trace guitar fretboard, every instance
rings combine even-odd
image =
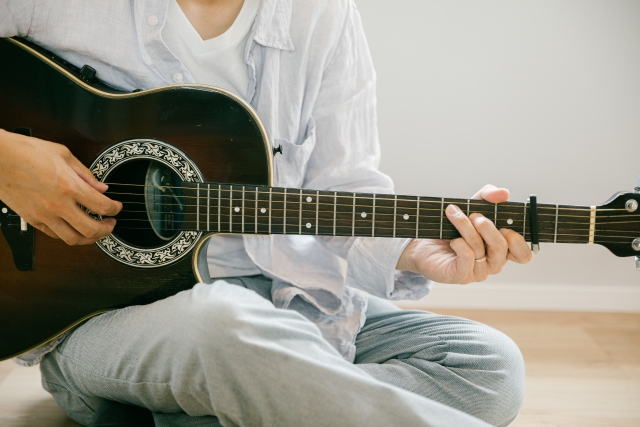
[[[182,229],[187,230],[240,234],[286,234],[332,236],[350,236],[451,239],[461,236],[443,212],[449,204],[455,204],[467,215],[480,213],[495,223],[498,228],[509,228],[530,240],[529,203],[508,202],[496,204],[470,199],[423,197],[400,195],[353,193],[242,185],[204,183],[191,186],[185,190],[186,212]],[[573,243],[595,243],[610,241],[617,236],[599,236],[596,232],[596,221],[608,216],[608,212],[596,212],[595,207],[564,205],[537,204],[540,242]]]

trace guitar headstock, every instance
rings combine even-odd
[[[595,226],[595,237],[594,242],[602,245],[606,247],[614,254],[621,257],[632,256],[640,256],[640,192],[618,192],[602,205],[597,207],[597,212]],[[640,187],[635,189],[640,191]]]

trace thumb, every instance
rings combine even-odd
[[[502,188],[498,188],[492,185],[486,185],[473,196],[472,199],[481,199],[487,201],[491,203],[501,203],[507,201],[509,197],[509,190]]]

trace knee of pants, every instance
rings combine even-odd
[[[48,354],[43,359],[40,365],[43,389],[51,394],[59,407],[63,409],[67,416],[80,425],[90,425],[96,408],[101,398],[87,396],[73,390],[59,367],[55,358],[52,354]]]
[[[483,406],[480,410],[484,414],[480,417],[490,423],[497,426],[506,426],[513,420],[518,413],[522,405],[524,397],[525,371],[523,357],[516,343],[505,334],[490,327],[475,322],[474,328],[477,332],[479,345],[475,348],[481,350],[476,353],[476,367],[478,374],[475,383],[480,392],[479,403]]]
[[[438,316],[430,319],[420,315],[419,321],[431,320],[423,346],[419,342],[420,338],[415,334],[413,343],[415,352],[410,357],[413,361],[407,362],[426,372],[425,395],[457,408],[496,426],[507,425],[517,414],[523,402],[525,373],[523,357],[517,345],[505,334],[484,324],[462,318],[447,316]],[[435,377],[438,384],[436,388],[431,387]]]

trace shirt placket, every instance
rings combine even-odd
[[[154,70],[164,84],[189,84],[196,83],[194,79],[186,68],[182,63],[168,48],[163,41],[161,32],[166,20],[168,5],[168,0],[158,0],[154,1],[137,1],[135,10],[137,30],[143,56]]]

